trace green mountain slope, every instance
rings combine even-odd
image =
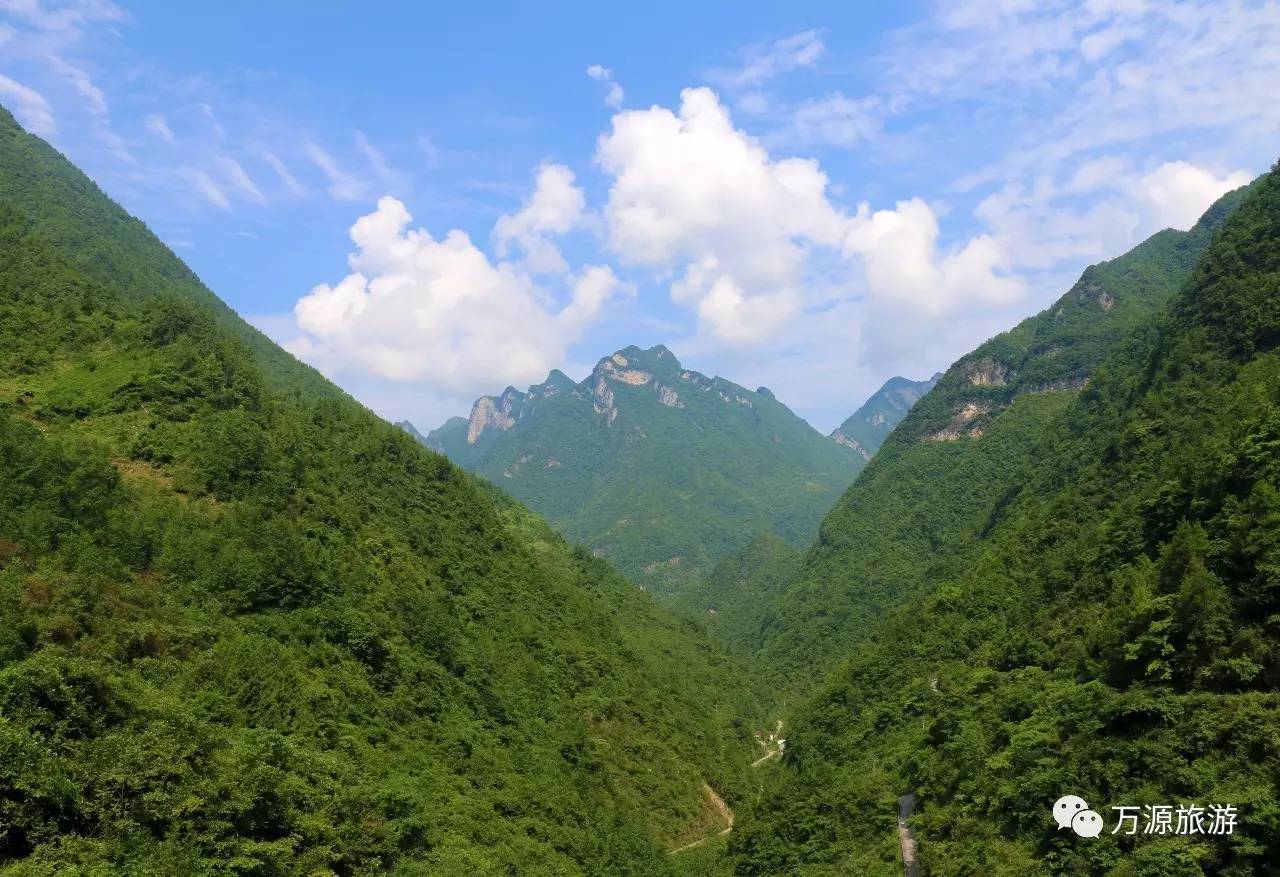
[[[667,348],[658,346],[645,351],[631,346],[601,360],[589,377],[577,385],[558,370],[524,394],[510,387],[500,396],[477,399],[468,421],[457,417],[428,436],[427,444],[501,487],[542,515],[572,541],[584,544],[659,597],[673,595],[710,573],[715,563],[745,546],[757,532],[773,533],[797,545],[812,538],[820,519],[864,464],[858,454],[823,437],[762,388],[753,392],[721,378],[710,378],[683,368]]]
[[[799,570],[805,553],[773,534],[762,533],[742,549],[716,563],[709,574],[689,583],[673,601],[674,606],[701,620],[706,629],[737,652],[748,654],[758,648],[763,636],[764,623],[777,599]]]
[[[940,372],[927,381],[914,381],[901,377],[892,377],[852,415],[843,422],[830,436],[835,442],[851,447],[867,460],[871,459],[894,429],[900,423],[917,401],[932,389],[942,376]]]
[[[748,789],[747,673],[692,625],[665,611],[588,553],[570,548],[539,519],[367,412],[238,321],[147,233],[48,148],[3,120],[0,138],[0,874],[648,875],[669,873],[668,848],[719,830],[705,804],[704,781],[735,803]]]
[[[1032,450],[1020,484],[991,510],[964,565],[937,580],[931,594],[910,602],[873,633],[795,717],[783,776],[763,807],[734,834],[738,874],[899,874],[895,797],[910,790],[920,797],[914,824],[922,867],[930,875],[1238,875],[1272,873],[1280,859],[1280,417],[1280,173],[1274,171],[1253,186],[1166,310],[1118,347]],[[1231,834],[1119,832],[1113,806],[1236,806],[1239,818]],[[1054,827],[1051,804],[1067,792],[1082,796],[1108,822],[1103,836],[1090,841]]]
[[[765,630],[765,663],[777,669],[792,687],[803,688],[859,639],[883,612],[964,567],[965,552],[1012,490],[1022,484],[1032,450],[1108,354],[1130,343],[1134,331],[1169,301],[1243,194],[1243,189],[1221,198],[1189,232],[1162,231],[1119,258],[1089,267],[1074,286],[1051,307],[990,340],[956,362],[908,414],[827,517],[799,575],[786,590]]]

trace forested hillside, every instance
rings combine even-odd
[[[659,598],[675,600],[710,575],[716,563],[743,548],[759,533],[773,534],[799,547],[811,541],[823,516],[865,463],[859,454],[824,437],[775,398],[766,387],[752,392],[730,381],[685,369],[666,347],[643,350],[631,346],[602,359],[588,377],[577,384],[558,370],[526,392],[509,388],[499,396],[477,399],[469,419],[455,418],[428,435],[425,443],[504,489],[542,515],[571,540],[583,544]]]
[[[919,797],[913,823],[924,873],[932,875],[1248,875],[1274,872],[1280,853],[1280,427],[1280,176],[1275,170],[1256,184],[1220,230],[1170,305],[1115,346],[1080,394],[1057,413],[1038,411],[1038,432],[1017,472],[973,530],[964,562],[935,569],[930,588],[876,627],[794,718],[783,776],[765,804],[741,821],[733,843],[738,875],[900,874],[895,799],[909,790]],[[1231,834],[1113,833],[1112,805],[1235,805],[1240,817]],[[1079,794],[1108,819],[1107,832],[1093,841],[1056,830],[1049,807],[1064,793]],[[901,448],[943,422],[939,407],[920,405],[923,418],[893,437]],[[980,440],[980,444],[1023,405],[1021,396]]]
[[[889,609],[965,568],[970,561],[966,553],[988,526],[989,518],[1025,480],[1034,449],[1108,354],[1125,346],[1173,296],[1245,190],[1222,197],[1189,232],[1164,230],[1117,259],[1091,266],[1057,303],[961,357],[913,408],[823,522],[817,540],[765,626],[762,642],[767,667],[777,669],[782,685],[801,690],[827,669]]]
[[[720,829],[701,792],[704,781],[734,802],[746,791],[751,699],[740,685],[749,675],[691,624],[668,614],[587,552],[570,548],[539,519],[369,413],[237,320],[153,237],[47,146],[19,130],[7,114],[0,116],[0,874],[217,874],[645,875],[669,873],[668,848]]]

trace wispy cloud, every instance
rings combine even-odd
[[[172,144],[175,139],[174,135],[165,118],[159,114],[152,114],[147,117],[145,124],[148,131],[167,144]]]
[[[355,134],[358,151],[364,156],[374,174],[382,183],[397,186],[402,182],[402,177],[390,164],[381,150],[376,147],[362,131],[357,130]]]
[[[807,30],[769,43],[752,46],[743,51],[743,61],[739,66],[714,68],[708,74],[712,81],[730,90],[741,90],[757,88],[778,76],[796,69],[813,65],[824,52],[825,46],[819,30]]]
[[[224,192],[206,171],[195,167],[185,167],[180,172],[198,195],[208,203],[225,211],[231,211],[231,202]]]
[[[368,184],[341,168],[331,154],[314,142],[307,142],[304,147],[305,152],[315,166],[324,174],[328,181],[328,191],[333,198],[340,200],[360,200],[367,197]]]
[[[48,60],[55,71],[68,82],[85,100],[89,111],[99,116],[108,116],[108,109],[106,100],[102,91],[93,81],[85,70],[70,63],[56,55],[51,55]]]
[[[292,173],[282,160],[275,153],[264,149],[260,154],[262,158],[274,171],[281,182],[292,196],[302,196],[307,194],[307,190]]]
[[[267,205],[267,199],[242,166],[236,159],[226,155],[217,157],[216,161],[227,181],[237,190],[246,197],[260,205]]]
[[[52,107],[47,99],[37,91],[7,76],[0,74],[0,96],[12,102],[16,116],[27,129],[42,137],[51,137],[58,132]]]

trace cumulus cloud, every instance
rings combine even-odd
[[[753,344],[768,339],[814,298],[802,291],[820,286],[853,290],[855,269],[861,265],[868,291],[883,306],[936,316],[967,306],[1002,306],[1021,295],[1022,283],[1012,275],[1008,255],[995,239],[982,234],[952,249],[943,249],[936,214],[921,200],[902,201],[894,210],[873,211],[864,203],[852,217],[829,200],[826,177],[815,160],[792,158],[773,159],[756,140],[736,128],[714,92],[704,88],[684,90],[678,114],[660,107],[618,114],[598,146],[597,161],[613,179],[604,215],[608,245],[623,263],[675,274],[670,297],[696,311],[702,331],[728,344]],[[838,257],[815,277],[815,252],[825,251]]]
[[[870,293],[876,298],[906,305],[914,310],[936,316],[971,305],[1004,306],[1018,300],[1024,292],[1023,280],[1010,274],[1009,256],[991,235],[978,235],[960,247],[944,252],[939,249],[939,226],[933,210],[919,198],[898,203],[893,210],[872,211],[867,204],[861,205],[844,242],[845,251],[862,256]]]
[[[1159,225],[1181,229],[1189,228],[1217,198],[1231,190],[1247,184],[1251,178],[1249,172],[1238,170],[1220,178],[1211,171],[1185,161],[1174,161],[1163,164],[1140,180],[1138,186],[1141,196]]]
[[[597,64],[592,64],[586,70],[587,76],[605,85],[605,105],[614,109],[621,108],[624,98],[623,88],[616,82],[610,69]]]
[[[773,160],[756,140],[734,127],[726,109],[708,88],[685,89],[678,113],[660,107],[619,113],[598,144],[596,160],[613,179],[604,213],[609,247],[627,264],[684,272],[672,291],[677,300],[696,307],[706,329],[729,341],[745,341],[771,333],[793,313],[800,299],[797,289],[809,244],[838,245],[842,218],[826,197],[827,179],[814,161],[791,158]]]
[[[585,207],[585,197],[581,189],[575,185],[573,172],[563,165],[548,164],[539,169],[533,193],[518,212],[500,217],[492,232],[500,256],[506,257],[514,243],[524,251],[526,268],[534,273],[563,273],[569,268],[553,239],[570,231],[581,222]]]
[[[0,96],[12,104],[16,117],[31,132],[42,137],[50,137],[56,134],[57,130],[53,110],[47,99],[37,91],[0,73]]]
[[[350,371],[393,381],[414,382],[454,392],[486,392],[504,383],[521,384],[538,380],[563,359],[566,349],[598,316],[620,285],[609,267],[588,266],[569,282],[569,302],[558,309],[524,272],[508,262],[492,262],[462,231],[454,230],[438,240],[425,230],[408,228],[412,218],[401,201],[384,196],[373,213],[360,218],[350,230],[356,248],[348,260],[353,272],[334,285],[321,284],[296,303],[295,316],[303,335],[288,345],[295,353],[329,371]]]

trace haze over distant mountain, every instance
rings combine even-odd
[[[570,539],[585,544],[642,585],[660,594],[677,591],[762,533],[772,533],[798,546],[812,538],[820,519],[866,463],[858,452],[825,438],[763,388],[752,391],[727,380],[684,369],[667,347],[628,347],[600,360],[589,376],[577,384],[558,370],[524,393],[510,387],[500,395],[478,398],[468,418],[453,418],[427,436],[424,442],[463,466],[486,477],[548,518]]]
[[[841,424],[830,436],[834,441],[852,448],[867,460],[873,456],[896,426],[900,423],[917,401],[931,389],[942,376],[941,372],[926,381],[913,381],[900,376],[891,378],[852,415]]]

